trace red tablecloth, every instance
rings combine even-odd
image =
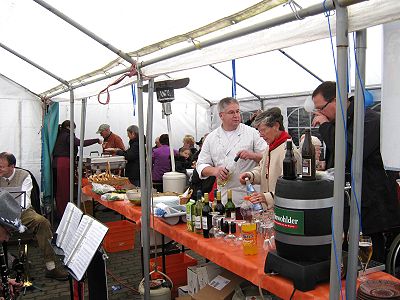
[[[264,273],[264,265],[267,252],[263,250],[260,244],[258,255],[245,256],[241,247],[229,244],[224,241],[215,239],[206,239],[201,235],[186,231],[186,224],[179,224],[172,226],[155,217],[154,220],[154,227],[157,231],[191,249],[200,255],[229,270],[259,286],[269,291],[273,294],[283,299],[289,299],[294,289],[292,281],[278,275],[271,276]],[[127,201],[114,201],[110,202],[100,200],[100,196],[91,192],[91,186],[84,186],[83,193],[93,198],[102,204],[120,213],[130,219],[136,222],[140,222],[141,212],[141,208],[133,205]],[[317,286],[314,290],[306,292],[296,291],[292,299],[329,299],[329,283],[324,283]],[[372,279],[385,279],[399,281],[395,277],[383,272],[378,272],[367,275]],[[342,289],[344,294],[345,281],[342,281]],[[151,224],[153,224],[153,218],[151,218]]]

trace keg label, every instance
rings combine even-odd
[[[275,206],[274,211],[275,212],[274,219],[275,230],[285,233],[297,235],[304,235],[304,211],[299,211],[284,209]]]

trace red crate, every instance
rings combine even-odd
[[[166,275],[170,277],[173,282],[174,288],[178,288],[180,286],[187,284],[187,267],[197,265],[197,260],[189,255],[185,253],[178,253],[176,254],[171,254],[166,256]],[[157,257],[157,262],[158,270],[162,271],[162,257]],[[155,259],[150,259],[150,270],[154,270],[155,263]],[[159,278],[163,278],[162,274],[154,273],[152,275],[153,279]]]
[[[122,221],[117,221],[105,223],[105,224],[109,229],[104,239],[103,243],[104,249],[108,252],[118,252],[127,250],[131,250],[134,248],[135,232],[135,227],[136,227],[135,223],[125,220],[120,220]]]

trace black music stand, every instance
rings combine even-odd
[[[106,265],[106,260],[108,257],[105,253],[101,246],[96,252],[93,257],[86,271],[86,275],[79,281],[73,271],[66,267],[69,275],[68,277],[70,289],[70,294],[71,300],[74,300],[74,287],[73,280],[77,281],[77,291],[79,300],[83,300],[83,288],[86,277],[88,281],[89,300],[108,300],[107,278]],[[57,247],[55,243],[57,239],[57,234],[55,233],[51,242],[49,240],[54,252],[57,256],[64,257],[64,252],[61,248]]]

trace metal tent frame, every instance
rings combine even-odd
[[[202,43],[200,47],[204,48],[268,28],[278,26],[295,20],[299,17],[304,18],[322,13],[328,10],[336,10],[337,18],[337,45],[338,95],[345,114],[347,97],[346,83],[348,34],[348,25],[347,6],[362,2],[366,0],[328,0],[320,4],[301,9],[296,14],[289,14],[269,20],[214,38]],[[335,204],[333,212],[334,216],[334,224],[333,228],[335,243],[332,243],[332,253],[336,253],[336,258],[333,254],[331,260],[330,293],[330,299],[338,299],[340,291],[340,279],[337,275],[337,261],[341,261],[341,243],[337,243],[342,238],[343,200],[345,160],[345,148],[344,131],[345,121],[338,118],[336,123],[335,170],[335,177],[334,192]],[[197,50],[199,46],[194,44],[185,48],[145,61],[139,62],[86,29],[42,0],[33,0],[101,44],[135,67],[138,72],[138,92],[139,142],[141,149],[145,147],[144,136],[143,83],[144,79],[141,74],[141,69],[152,64],[174,57]],[[48,71],[4,45],[0,44],[4,48],[62,83],[63,87],[57,87],[49,93],[45,92],[46,98],[51,98],[70,90],[70,122],[74,123],[74,89],[84,84],[72,85],[67,81]],[[359,153],[363,147],[363,97],[362,86],[357,78],[355,91],[357,104],[355,108],[355,128],[356,132],[353,153]],[[149,221],[150,209],[149,205],[151,196],[150,189],[144,189],[142,196],[143,203],[149,204],[142,206],[142,228],[144,252],[143,257],[144,261],[149,261]],[[355,299],[356,276],[357,248],[357,240],[350,237],[349,253],[350,261],[348,272],[347,289],[347,298]],[[358,64],[360,68],[361,78],[365,77],[365,50],[366,30],[357,31],[357,52],[359,56]],[[147,128],[146,133],[148,140],[152,140],[153,99],[154,81],[150,78],[149,85],[149,98]],[[355,170],[355,193],[360,195],[361,189],[362,158],[358,155],[353,155]],[[141,173],[141,182],[146,182],[145,186],[151,186],[151,165],[146,163],[145,153],[140,152],[140,168],[147,171]],[[84,85],[93,83],[122,74],[126,73],[129,69],[119,71],[86,81]],[[71,172],[70,201],[73,201],[73,135],[71,135],[70,144]],[[82,157],[85,122],[86,99],[83,99],[82,112],[82,125],[80,154]],[[354,217],[355,222],[351,223],[350,235],[354,237],[358,232],[358,218]],[[145,298],[148,299],[150,295],[148,276],[145,276]],[[149,274],[149,265],[144,263],[144,273]],[[343,112],[338,104],[336,108],[338,117]],[[351,215],[355,216],[357,212],[352,204]],[[151,144],[147,144],[147,153],[151,153]],[[78,206],[81,199],[78,198]],[[81,173],[79,183],[81,182]]]

